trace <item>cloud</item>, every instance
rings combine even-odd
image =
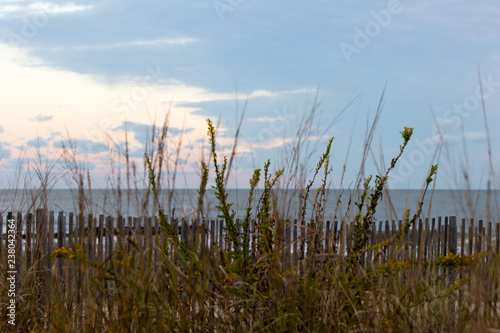
[[[477,142],[482,142],[487,141],[488,137],[485,132],[465,132],[464,135],[465,135],[465,139],[470,141]]]
[[[25,166],[29,165],[31,159],[27,158],[18,158],[16,159],[11,159],[2,164],[2,168],[7,171],[15,170],[19,171],[20,170],[24,170]],[[2,156],[2,154],[0,151],[0,158],[6,157],[8,156]]]
[[[276,97],[280,95],[287,94],[301,94],[306,93],[312,89],[297,89],[295,90],[286,90],[278,91],[258,90],[254,90],[249,96],[248,94],[248,98],[265,97]]]
[[[364,94],[357,105],[343,115],[342,129],[348,130],[345,119],[363,119],[356,110],[370,110],[378,100],[384,81],[388,81],[389,98],[383,113],[389,127],[398,126],[399,122],[427,130],[434,120],[421,111],[430,104],[438,109],[462,101],[474,91],[477,73],[474,64],[480,61],[482,72],[491,73],[498,82],[498,15],[499,9],[496,5],[454,4],[449,0],[439,4],[429,1],[403,4],[406,10],[375,38],[370,38],[370,45],[348,66],[338,47],[340,42],[352,42],[355,26],[363,29],[372,17],[369,12],[383,10],[388,3],[372,3],[368,6],[357,3],[321,0],[316,2],[247,2],[225,13],[224,22],[219,20],[211,2],[153,1],[108,1],[101,2],[69,0],[47,9],[57,14],[50,17],[50,21],[18,47],[38,62],[23,60],[14,54],[16,65],[0,60],[5,95],[0,102],[1,109],[12,111],[0,113],[0,119],[9,135],[4,137],[16,146],[23,144],[36,132],[48,140],[51,131],[67,126],[72,136],[99,141],[85,122],[89,120],[105,131],[111,131],[125,120],[146,124],[150,118],[141,111],[143,100],[135,95],[140,82],[153,82],[145,88],[147,108],[155,113],[155,107],[166,100],[172,103],[172,124],[180,128],[184,118],[188,126],[198,129],[188,139],[201,137],[206,129],[202,118],[220,119],[221,139],[230,139],[246,98],[249,102],[241,135],[243,143],[247,136],[259,139],[262,145],[278,145],[278,138],[287,138],[294,134],[302,111],[315,96],[311,93],[291,95],[278,93],[321,85],[319,95],[323,112],[319,132],[330,123],[334,111],[358,93]],[[42,12],[44,0],[4,1],[0,9],[0,39],[0,59],[5,59],[10,40],[1,38],[5,31],[21,36],[27,31],[24,18],[31,19],[28,11]],[[54,119],[44,123],[33,121],[24,124],[18,121],[20,115],[29,120],[38,114],[54,115]],[[143,142],[150,127],[130,130],[129,137]],[[445,119],[436,123],[447,128],[448,140],[458,140],[460,133],[451,131],[453,125]],[[465,124],[468,131],[477,131],[480,118],[472,114]],[[353,126],[353,146],[362,141],[364,126]],[[150,68],[160,68],[167,78],[160,80],[148,76]],[[123,95],[127,111],[114,113],[114,100],[122,102]],[[493,93],[488,103],[492,111],[498,108],[498,101]],[[471,140],[481,140],[480,134],[467,134]],[[235,86],[238,90],[239,107],[235,107]],[[285,105],[291,116],[280,115]],[[496,123],[498,116],[492,113],[490,123]],[[130,148],[135,151],[139,145],[134,140]],[[115,135],[123,138],[122,132],[116,129]],[[170,84],[171,80],[184,84]]]
[[[41,138],[35,138],[37,139],[32,139],[27,142],[27,145],[31,147],[47,147],[48,145],[47,141],[45,139]]]
[[[435,118],[434,123],[434,127],[436,130],[440,129],[438,130],[444,131],[451,128],[452,129],[456,129],[459,124],[458,122],[449,119],[443,118]]]
[[[483,132],[465,132],[461,135],[447,135],[449,134],[437,135],[435,136],[431,139],[435,142],[439,142],[442,140],[443,143],[454,144],[458,143],[464,139],[469,142],[484,142],[488,140],[488,136]]]
[[[249,98],[262,97],[273,97],[278,96],[278,94],[280,93],[266,90],[255,90],[250,94]]]
[[[251,118],[247,119],[250,121],[259,122],[271,122],[279,120],[280,119],[275,117],[262,116],[262,117],[255,118]]]
[[[8,150],[3,147],[2,143],[0,143],[0,159],[6,159],[10,158],[11,154],[10,150]]]
[[[11,2],[16,4],[11,4],[3,5],[0,9],[0,17],[12,16],[13,15],[17,16],[21,15],[42,13],[46,14],[50,16],[58,14],[62,14],[85,11],[92,9],[92,6],[84,5],[78,5],[74,3],[58,4],[53,1],[50,2],[44,1],[45,2],[37,1],[30,4],[22,4],[26,1],[6,1],[7,3]]]
[[[4,133],[4,129],[2,125],[0,125],[0,133]]]
[[[86,162],[83,162],[83,168],[89,170],[94,170],[96,167],[97,166],[93,163],[88,161],[84,161]]]
[[[141,147],[131,147],[129,144],[128,149],[128,156],[132,158],[139,158],[144,157],[145,149],[145,145],[141,145]],[[126,143],[123,141],[120,142],[113,145],[113,149],[123,156],[125,155],[126,147]]]
[[[55,148],[76,148],[78,154],[91,153],[98,153],[103,152],[108,150],[108,148],[105,144],[88,140],[83,139],[81,140],[71,140],[71,143],[59,141],[54,143],[53,146]]]
[[[129,122],[125,121],[119,126],[113,129],[114,131],[121,130],[130,132],[134,133],[134,137],[136,141],[143,142],[151,137],[152,125],[143,124],[134,122]],[[168,129],[167,135],[179,135],[182,131],[182,129],[174,127],[169,126]],[[194,130],[193,128],[186,128],[183,133],[188,133]],[[157,126],[156,128],[157,132],[159,129]]]
[[[140,158],[144,157],[145,150],[142,146],[142,148],[138,148],[133,150],[129,152],[129,156],[133,158]]]
[[[195,42],[196,39],[188,37],[182,37],[180,38],[161,38],[149,40],[138,40],[121,42],[105,44],[83,45],[78,46],[62,47],[58,47],[48,48],[45,50],[54,51],[73,50],[77,51],[92,50],[103,50],[119,48],[130,47],[153,47],[167,45],[183,45]]]
[[[69,3],[62,5],[52,3],[48,2],[35,2],[28,7],[32,11],[41,11],[45,12],[49,14],[59,14],[77,12],[88,10],[92,9],[92,6],[77,5],[73,3]]]
[[[227,91],[228,84],[233,88],[233,83],[248,91],[256,90],[254,98],[271,90],[288,89],[292,90],[306,86],[316,86],[319,78],[310,67],[297,59],[307,59],[320,65],[318,57],[328,55],[322,48],[331,44],[313,39],[322,31],[330,31],[331,20],[322,19],[320,27],[308,23],[318,6],[306,6],[297,1],[292,4],[268,4],[264,6],[249,5],[246,9],[228,15],[245,20],[243,22],[227,20],[228,25],[221,23],[211,2],[190,3],[146,0],[141,2],[133,1],[120,1],[120,6],[106,1],[76,15],[70,20],[64,17],[52,20],[35,38],[29,40],[30,52],[45,64],[79,73],[104,75],[108,80],[136,75],[146,67],[158,64],[169,70],[170,76],[191,85],[205,87],[215,90]],[[261,22],[256,22],[254,18],[271,12],[278,13],[282,10],[290,11],[295,6],[301,6],[292,16],[298,19],[306,10],[308,15],[301,25],[291,24],[282,18],[276,21],[267,15],[262,16]],[[17,24],[5,27],[19,34]],[[304,54],[306,49],[316,49],[313,53]],[[303,70],[308,74],[305,78],[300,75]],[[314,16],[314,23],[318,24],[318,18]],[[128,47],[125,55],[123,47]]]
[[[46,116],[48,115],[42,115],[40,114],[31,119],[33,121],[42,122],[49,121],[53,119],[53,117],[52,115]]]
[[[12,13],[14,13],[20,10],[22,7],[15,5],[3,5],[0,9],[0,18],[3,17],[4,17]]]

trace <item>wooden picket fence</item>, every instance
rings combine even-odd
[[[8,213],[0,218],[0,230],[7,230],[6,225],[15,221],[15,242],[10,242],[5,231],[0,239],[0,275],[16,274],[17,289],[36,296],[38,304],[48,304],[55,295],[59,295],[72,304],[76,304],[79,326],[85,321],[85,313],[91,313],[91,305],[87,297],[93,285],[89,278],[101,273],[109,266],[120,261],[124,254],[134,248],[140,257],[139,264],[150,268],[152,276],[161,277],[163,267],[147,264],[151,259],[156,260],[160,254],[158,243],[163,236],[157,217],[136,217],[86,216],[69,213],[38,210],[34,213]],[[500,278],[500,266],[495,254],[499,253],[500,223],[461,219],[451,216],[420,220],[405,234],[402,246],[397,250],[393,247],[365,251],[360,257],[361,263],[370,267],[383,262],[383,257],[408,262],[427,262],[448,253],[467,255],[488,252],[482,261],[483,267],[494,267],[493,274],[484,274],[478,279],[471,279],[468,283],[468,289],[485,296],[482,307],[486,310],[486,303],[496,307],[499,294]],[[318,225],[297,220],[276,221],[274,244],[283,255],[282,266],[300,270],[301,259],[312,254],[323,260],[336,260],[349,254],[354,226],[353,222],[337,221],[325,221]],[[204,223],[185,219],[168,221],[178,228],[179,237],[189,246],[197,245],[205,255],[227,250],[223,220],[209,220]],[[372,224],[368,246],[392,239],[403,226],[402,221],[381,221]],[[86,259],[66,262],[61,258],[49,258],[54,250],[63,248],[80,249]],[[416,267],[415,277],[420,280],[430,280],[437,275],[448,274],[450,270],[441,268],[437,269],[421,265]],[[11,266],[7,256],[14,246],[16,267]],[[455,281],[472,276],[470,272],[461,272],[451,279]],[[250,245],[255,251],[256,243],[253,233],[250,239]],[[458,298],[450,298],[450,302],[455,302],[460,307],[461,292]],[[114,268],[121,270],[122,276],[126,276],[126,271],[118,265]],[[4,287],[5,279],[1,279],[0,289]],[[255,222],[251,222],[251,230],[255,230]],[[103,285],[106,281],[97,282]]]
[[[61,212],[56,215],[54,211],[37,210],[35,214],[9,213],[5,216],[0,216],[0,230],[4,230],[8,220],[14,219],[16,224],[16,263],[18,272],[29,269],[35,263],[40,264],[42,258],[46,258],[56,249],[64,247],[71,248],[76,244],[84,246],[88,257],[101,263],[109,258],[118,245],[122,250],[131,248],[131,241],[146,248],[157,243],[160,228],[157,217],[137,217],[85,216]],[[449,251],[455,254],[469,255],[489,251],[499,254],[500,236],[500,223],[461,219],[460,223],[455,216],[419,220],[405,236],[404,247],[397,255],[424,261],[435,259]],[[300,254],[314,249],[317,253],[336,255],[342,257],[349,253],[354,223],[342,221],[325,221],[323,226],[314,226],[313,222],[304,224],[297,220],[287,220],[277,224],[276,244],[282,248],[286,260],[291,264],[296,263]],[[210,220],[200,224],[185,219],[176,220],[172,225],[177,225],[181,239],[187,243],[193,243],[196,236],[203,248],[209,252],[215,249],[222,250],[227,248],[224,235],[224,220]],[[402,228],[402,221],[386,220],[373,223],[368,246],[390,239]],[[3,234],[0,243],[0,263],[6,263],[7,236]],[[373,255],[368,252],[363,256],[367,263]],[[310,244],[311,236],[314,232],[315,244]],[[250,237],[250,245],[254,247],[254,237]]]

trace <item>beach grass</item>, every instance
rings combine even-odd
[[[374,216],[391,173],[412,137],[413,128],[402,128],[398,153],[378,175],[368,176],[363,173],[382,106],[382,98],[375,119],[366,137],[362,163],[347,211],[335,213],[335,220],[354,221],[352,235],[345,253],[339,254],[334,245],[325,251],[325,209],[335,138],[328,138],[322,152],[308,151],[305,143],[314,113],[314,107],[297,133],[295,145],[283,166],[273,169],[274,161],[269,160],[248,179],[249,193],[245,216],[236,216],[228,196],[227,182],[237,154],[238,138],[236,134],[231,156],[221,156],[217,144],[217,128],[211,120],[207,120],[210,157],[199,162],[200,185],[190,232],[187,236],[178,231],[178,219],[190,218],[175,210],[175,181],[179,171],[179,151],[182,147],[182,136],[176,144],[170,143],[167,117],[155,138],[155,127],[143,161],[143,170],[132,161],[127,148],[109,160],[111,189],[107,200],[116,202],[116,216],[123,215],[122,196],[127,197],[127,206],[135,205],[143,218],[152,213],[158,220],[159,232],[146,237],[138,231],[124,236],[119,229],[111,255],[102,258],[88,247],[108,245],[92,242],[93,233],[85,233],[84,223],[76,224],[70,245],[61,248],[43,238],[42,229],[33,230],[33,252],[24,251],[19,260],[24,272],[18,276],[16,327],[7,324],[7,270],[3,253],[0,286],[1,330],[27,332],[386,332],[484,332],[500,326],[500,313],[497,305],[500,259],[494,246],[473,254],[442,253],[436,260],[402,255],[407,242],[406,236],[421,217],[423,206],[433,189],[433,182],[440,168],[430,164],[416,211],[401,212],[402,228],[387,240],[371,243]],[[92,175],[80,162],[72,142],[68,140],[60,160],[75,192],[76,221],[93,221]],[[32,167],[40,189],[29,195],[27,213],[48,207],[48,194],[60,177],[55,164],[45,163],[41,158]],[[205,232],[207,224],[206,193],[210,176],[216,181],[214,187],[220,219],[224,219],[224,237],[220,243],[207,246]],[[296,225],[301,231],[294,242],[284,242],[281,235],[291,225],[287,218],[297,197],[301,203]],[[309,173],[302,157],[317,156],[317,163]],[[125,161],[126,168],[122,171],[115,166],[118,160]],[[331,244],[337,244],[339,235],[331,234]],[[141,192],[141,184],[147,184],[149,191]],[[290,246],[298,249],[290,259]]]

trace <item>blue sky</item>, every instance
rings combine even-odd
[[[12,178],[17,159],[34,156],[37,144],[50,159],[57,159],[62,151],[61,140],[71,138],[78,148],[78,155],[92,166],[97,181],[104,179],[106,168],[103,162],[110,154],[104,146],[123,145],[125,127],[131,134],[131,148],[135,157],[140,158],[151,123],[161,124],[166,113],[170,109],[171,144],[175,145],[184,127],[182,157],[186,186],[197,186],[198,180],[196,173],[202,146],[207,144],[205,118],[220,120],[219,141],[223,153],[229,154],[238,118],[248,100],[239,148],[238,173],[232,181],[233,186],[245,187],[252,170],[270,158],[276,167],[285,162],[283,155],[294,136],[303,114],[311,109],[317,94],[320,105],[309,142],[319,149],[313,156],[318,155],[330,136],[334,136],[332,186],[336,187],[347,153],[349,166],[346,177],[354,180],[358,171],[367,123],[374,117],[381,94],[387,82],[382,115],[377,129],[366,173],[376,173],[382,151],[386,165],[397,151],[400,143],[399,131],[405,126],[415,127],[414,137],[391,179],[391,188],[421,188],[440,134],[445,148],[440,160],[441,169],[437,185],[441,188],[466,186],[457,175],[464,164],[464,137],[473,187],[484,187],[488,174],[488,155],[483,113],[478,98],[478,69],[481,71],[494,165],[499,166],[497,125],[500,119],[500,5],[493,1],[356,1],[259,1],[237,0],[149,1],[38,1],[4,0],[0,8],[0,140],[0,163],[2,182],[5,187]]]

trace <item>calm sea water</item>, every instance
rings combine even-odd
[[[438,190],[427,193],[425,201],[422,217],[455,216],[459,218],[468,218],[482,219],[500,222],[500,191],[476,190],[472,191],[458,190]],[[85,214],[91,213],[95,215],[129,216],[152,215],[154,209],[151,196],[148,203],[144,203],[141,198],[146,197],[147,190],[129,193],[125,191],[101,190],[97,189],[86,194],[86,200],[82,203],[85,207]],[[421,190],[392,190],[383,195],[375,216],[379,221],[389,219],[401,219],[406,209],[410,209],[412,214],[416,211],[421,194]],[[324,210],[326,219],[333,220],[334,216],[341,220],[346,214],[349,202],[354,203],[358,195],[352,191],[346,190],[329,190],[327,196],[327,202]],[[5,215],[7,211],[28,211],[32,205],[36,192],[8,190],[0,190],[0,211]],[[175,216],[197,217],[198,195],[196,190],[186,189],[178,189],[171,194],[170,207],[175,209]],[[56,189],[49,192],[47,196],[47,209],[55,211],[62,211],[66,213],[78,211],[79,203],[77,191]],[[301,195],[289,191],[276,193],[274,197],[278,199],[278,204],[284,216],[290,219],[297,218],[300,214],[302,203]],[[232,207],[239,217],[244,217],[248,200],[248,190],[229,190],[228,202],[234,203]],[[216,218],[219,213],[214,190],[209,189],[204,202],[204,208],[208,218]],[[316,190],[312,190],[309,196],[306,215],[310,217]],[[164,192],[160,197],[160,204],[168,211],[169,194]],[[257,191],[252,208],[253,217],[256,213],[256,205],[261,192]],[[35,206],[43,207],[43,203],[36,199]],[[357,212],[356,208],[350,212],[351,217]]]

